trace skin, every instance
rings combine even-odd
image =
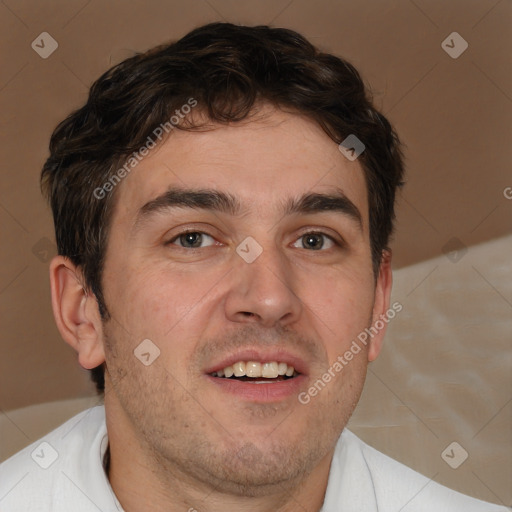
[[[370,250],[367,194],[362,167],[344,157],[334,142],[310,119],[263,105],[257,115],[244,122],[200,132],[176,131],[138,165],[120,185],[109,236],[102,282],[110,320],[102,324],[94,295],[86,291],[80,271],[61,255],[53,259],[50,270],[53,305],[57,324],[65,340],[74,347],[84,369],[107,362],[105,404],[111,454],[110,483],[125,511],[189,511],[318,511],[323,503],[334,446],[361,395],[368,363],[379,355],[385,328],[305,406],[298,401],[297,394],[272,402],[258,403],[222,391],[205,377],[204,370],[239,347],[281,347],[302,357],[308,363],[308,374],[300,391],[306,391],[348,348],[357,335],[388,310],[391,287],[390,255],[385,253],[377,280],[373,275]],[[183,208],[167,210],[148,218],[134,231],[138,209],[172,186],[214,189],[236,195],[243,207],[242,215]],[[282,201],[308,192],[329,193],[337,188],[342,190],[361,212],[362,225],[345,215],[331,211],[283,216]],[[264,251],[253,263],[244,262],[235,249],[248,235],[254,238]],[[161,354],[150,366],[142,365],[133,352],[143,339],[151,339]],[[179,247],[182,227],[209,234],[198,249]],[[302,236],[313,231],[326,233],[321,249],[313,250]],[[344,241],[342,246],[331,243],[329,237]]]

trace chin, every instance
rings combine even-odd
[[[193,460],[188,460],[188,470],[194,473],[194,477],[199,479],[210,485],[214,485],[217,490],[237,496],[253,497],[264,496],[275,492],[277,487],[281,489],[294,486],[312,471],[324,454],[321,446],[313,446],[309,440],[299,444],[289,442],[285,445],[277,438],[273,443],[269,443],[268,439],[263,442],[263,446],[252,441],[248,442],[231,443],[221,451],[217,445],[216,449],[204,445],[194,452]],[[297,446],[301,446],[301,450],[297,451]]]

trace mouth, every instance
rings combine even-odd
[[[273,361],[269,362],[247,361],[237,361],[237,362],[209,374],[212,377],[227,379],[243,382],[249,382],[257,384],[265,384],[284,381],[298,377],[300,373],[296,371],[294,367],[284,362]]]
[[[217,390],[230,396],[234,396],[236,399],[256,403],[275,403],[286,399],[290,399],[298,393],[307,381],[307,366],[303,360],[289,353],[280,351],[264,354],[255,350],[247,350],[233,355],[216,364],[205,372],[209,382],[215,385]]]

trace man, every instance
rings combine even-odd
[[[400,142],[386,119],[373,108],[357,71],[345,61],[318,51],[300,35],[289,30],[214,24],[196,29],[177,42],[128,59],[103,75],[92,87],[87,104],[62,122],[54,133],[41,179],[53,209],[59,254],[51,261],[50,272],[54,316],[63,338],[77,351],[80,364],[90,370],[106,405],[85,411],[0,466],[0,510],[58,511],[325,511],[496,511],[504,509],[449,490],[381,454],[344,429],[362,391],[368,362],[379,355],[387,323],[401,305],[390,304],[391,276],[389,241],[393,226],[395,192],[404,179]]]

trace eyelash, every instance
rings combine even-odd
[[[307,235],[320,235],[326,238],[332,242],[336,247],[343,247],[344,244],[340,241],[335,239],[333,236],[329,235],[325,232],[312,230],[313,231],[306,231],[299,235],[296,240],[302,238]],[[179,233],[167,242],[166,241],[165,245],[171,245],[182,236],[190,233],[206,235],[210,237],[215,240],[215,237],[209,233],[204,231],[189,229],[190,230],[185,230]],[[176,246],[187,251],[203,249],[205,247],[193,248],[188,247]],[[321,248],[318,252],[322,252]]]

